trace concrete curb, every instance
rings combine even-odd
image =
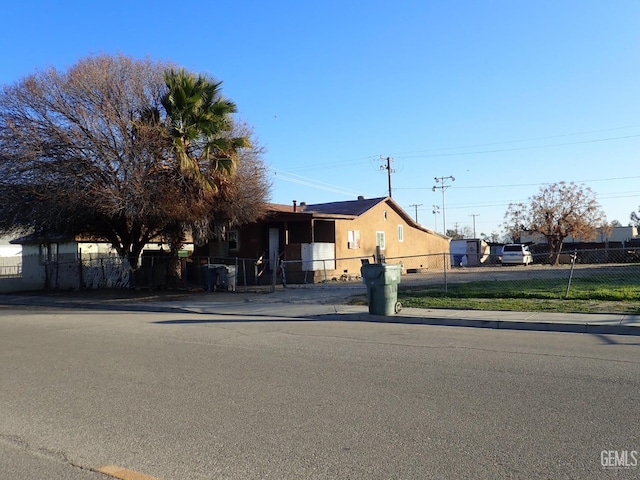
[[[0,295],[0,305],[82,309],[93,310],[195,314],[224,316],[231,322],[234,318],[249,317],[287,321],[295,320],[304,321],[349,321],[477,328],[484,328],[504,330],[539,331],[575,333],[629,335],[640,336],[640,322],[636,316],[622,315],[607,315],[605,319],[598,321],[589,321],[589,314],[566,314],[574,317],[573,322],[559,319],[562,315],[551,315],[548,319],[540,321],[539,317],[544,317],[544,313],[527,315],[522,312],[494,312],[406,309],[393,316],[370,315],[366,306],[337,305],[327,304],[240,302],[187,302],[183,301],[159,302],[104,301],[99,303],[84,299],[69,299],[50,297]],[[512,319],[521,315],[522,320]],[[632,318],[626,323],[628,317]]]
[[[476,319],[448,317],[444,318],[431,316],[420,317],[410,316],[382,316],[367,314],[360,315],[346,314],[331,316],[338,320],[346,320],[348,316],[350,320],[386,323],[394,323],[437,326],[446,326],[476,328],[484,328],[500,330],[541,331],[569,333],[627,335],[640,336],[640,325],[605,324],[582,322],[559,322],[498,320]]]

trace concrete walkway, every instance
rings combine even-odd
[[[404,308],[397,314],[392,316],[371,315],[367,306],[348,304],[348,299],[354,295],[367,294],[363,286],[333,287],[302,286],[276,289],[272,294],[266,289],[243,292],[186,293],[115,291],[65,292],[46,292],[0,295],[0,305],[94,309],[104,310],[189,313],[223,316],[225,321],[352,321],[398,323],[520,330],[526,330],[605,334],[640,335],[640,315],[558,313]]]

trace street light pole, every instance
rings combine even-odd
[[[439,213],[440,207],[437,205],[433,205],[433,209],[432,212],[434,215],[434,231],[437,231],[437,214]]]
[[[443,226],[443,232],[446,236],[446,221],[445,198],[445,190],[451,186],[446,184],[447,181],[451,180],[452,182],[455,181],[455,177],[451,176],[445,177],[435,177],[434,179],[436,183],[441,183],[441,186],[433,186],[432,191],[436,192],[436,189],[440,189],[442,192],[442,204]]]

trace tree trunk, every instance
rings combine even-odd
[[[550,263],[554,266],[559,266],[560,254],[562,246],[563,238],[558,237],[554,236],[552,237],[547,237],[548,242],[550,249]]]

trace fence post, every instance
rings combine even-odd
[[[446,293],[448,288],[447,275],[447,268],[448,256],[450,256],[446,253],[443,253],[443,259],[444,283],[444,292]]]
[[[570,273],[567,286],[565,297],[565,299],[568,299],[570,287],[571,285],[574,268],[575,262],[577,255],[577,248],[572,255],[571,258],[571,264]]]
[[[274,293],[275,289],[277,273],[279,266],[279,251],[275,249],[274,262],[273,260],[272,271],[272,278],[270,290],[270,293]]]
[[[244,290],[246,293],[247,289],[247,282],[246,263],[246,259],[244,258],[242,259],[243,269],[243,274]]]
[[[235,257],[235,266],[234,279],[233,292],[237,292],[238,282],[238,278],[239,264],[238,257]]]
[[[78,290],[82,290],[83,286],[83,271],[82,264],[83,266],[82,259],[82,250],[80,247],[78,255]]]
[[[287,287],[286,276],[286,270],[285,272],[286,266],[286,261],[283,260],[285,259],[279,259],[279,263],[281,275],[281,280],[283,285],[283,289]]]
[[[325,287],[328,283],[327,271],[326,266],[326,259],[323,259],[324,278],[324,281]]]

